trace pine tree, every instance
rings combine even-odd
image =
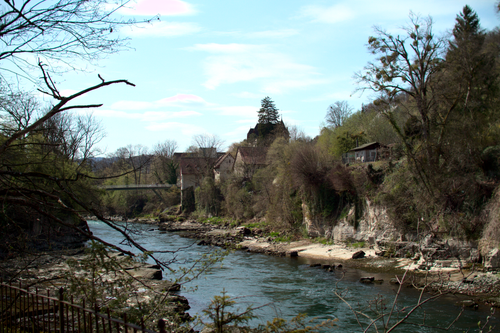
[[[458,93],[460,104],[459,108],[474,120],[479,113],[483,113],[487,107],[488,97],[495,91],[494,86],[497,78],[497,74],[494,70],[494,60],[492,56],[484,51],[484,45],[486,34],[481,28],[478,16],[467,4],[456,18],[456,23],[453,29],[453,40],[449,42],[448,50],[446,57],[447,72],[451,77],[451,81],[456,83],[452,85]]]
[[[258,112],[258,123],[261,124],[277,124],[279,121],[279,115],[278,111],[279,111],[276,107],[273,100],[269,97],[268,96],[261,100],[261,107],[259,111]]]

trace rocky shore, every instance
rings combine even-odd
[[[159,266],[133,261],[129,258],[119,253],[110,252],[106,254],[105,262],[113,261],[113,265],[105,264],[96,269],[95,280],[100,287],[98,291],[98,298],[102,301],[116,299],[111,289],[118,289],[127,290],[126,300],[124,304],[123,313],[130,307],[134,307],[140,302],[142,303],[160,297],[166,306],[164,311],[182,320],[186,320],[190,317],[187,311],[189,307],[187,299],[177,293],[180,289],[180,285],[163,279],[162,271]],[[95,262],[94,258],[89,258],[83,247],[78,249],[60,250],[20,256],[8,260],[0,261],[0,280],[5,283],[11,284],[32,290],[36,288],[43,294],[48,290],[53,294],[61,288],[69,296],[73,297],[76,304],[82,295],[77,291],[78,287],[72,279],[83,277],[82,281],[89,279],[88,272],[82,271],[86,269],[84,262],[90,263]],[[102,287],[104,284],[117,285],[110,288]],[[112,266],[120,268],[118,270],[112,269]],[[80,288],[87,288],[83,284]]]
[[[500,274],[498,270],[477,263],[477,250],[455,248],[450,250],[449,245],[436,240],[432,241],[427,239],[426,243],[419,245],[415,243],[407,242],[382,243],[369,246],[354,247],[343,244],[335,244],[327,245],[313,242],[308,239],[283,243],[275,241],[273,237],[263,236],[261,230],[254,230],[244,227],[219,226],[207,224],[203,224],[190,220],[178,222],[172,221],[155,223],[160,231],[177,232],[184,237],[199,239],[198,245],[217,246],[270,255],[309,258],[313,265],[327,269],[334,267],[345,269],[354,268],[364,268],[374,272],[394,272],[394,278],[385,282],[396,284],[406,271],[408,271],[406,282],[409,286],[421,287],[425,285],[427,289],[432,292],[453,293],[467,295],[474,299],[468,302],[473,305],[477,300],[500,308]],[[372,277],[368,276],[360,282],[367,283],[382,283]]]

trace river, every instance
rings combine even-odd
[[[300,313],[320,319],[337,319],[337,332],[361,332],[355,316],[348,306],[335,295],[335,290],[342,291],[351,305],[357,309],[374,316],[369,307],[382,306],[390,309],[398,287],[387,283],[395,274],[380,272],[369,272],[348,267],[331,272],[318,268],[310,267],[310,263],[322,262],[303,258],[276,257],[241,251],[233,251],[227,255],[221,264],[217,264],[197,279],[185,284],[180,294],[188,298],[191,308],[188,312],[192,315],[201,315],[201,311],[209,305],[211,299],[225,290],[228,296],[235,297],[242,310],[249,305],[255,306],[268,305],[256,311],[257,319],[252,320],[251,325],[264,324],[276,316],[289,319]],[[138,232],[133,235],[137,241],[148,249],[156,251],[165,251],[181,249],[175,253],[177,263],[171,264],[174,269],[192,264],[202,255],[210,253],[212,247],[196,245],[196,240],[181,237],[175,233],[161,233],[152,225],[134,224]],[[464,298],[455,296],[443,296],[426,304],[423,308],[414,312],[408,322],[421,323],[425,317],[425,325],[446,327],[457,315],[462,308],[454,304]],[[478,322],[484,322],[491,310],[485,306],[481,306],[478,310],[466,309],[450,331],[455,332],[477,332]],[[118,244],[123,240],[122,236],[101,222],[89,221],[89,225],[93,233],[111,243]],[[417,302],[419,293],[413,288],[404,288],[398,299],[398,307],[413,307]],[[412,325],[402,325],[395,332],[442,332],[439,329]],[[385,281],[381,284],[361,284],[358,279],[364,276],[374,276]],[[496,326],[500,333],[500,322],[496,313],[491,318],[490,323]],[[174,254],[159,254],[160,259],[171,260]],[[408,308],[398,314],[394,313],[393,318],[400,318],[408,313]],[[164,272],[164,278],[173,279],[169,272]],[[381,299],[385,299],[384,304],[376,303]]]

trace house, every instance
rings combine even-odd
[[[233,156],[232,156],[229,152],[219,157],[214,166],[214,178],[216,183],[224,182],[229,176],[232,172],[235,160]]]
[[[367,162],[372,162],[380,159],[379,149],[383,146],[377,142],[371,142],[352,149],[345,154],[343,154],[342,158],[344,163]]]
[[[235,160],[233,169],[236,174],[243,177],[250,178],[257,169],[267,166],[266,158],[267,154],[267,147],[238,147]]]
[[[209,157],[208,158],[202,157],[188,157],[182,156],[180,159],[180,170],[181,186],[181,190],[184,190],[190,187],[196,187],[200,186],[202,181],[204,177],[211,174],[212,167],[217,159]]]

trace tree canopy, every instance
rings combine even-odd
[[[134,24],[135,20],[125,20],[116,14],[117,10],[127,4],[131,0],[66,0],[12,1],[4,0],[0,8],[1,21],[0,30],[0,38],[2,45],[0,52],[0,70],[7,70],[22,76],[33,76],[29,72],[37,67],[39,60],[52,66],[48,71],[55,71],[62,64],[71,69],[78,68],[73,59],[82,59],[86,61],[94,61],[106,54],[112,53],[124,48],[126,39],[119,36],[117,31],[120,26]],[[6,63],[7,58],[11,63]]]
[[[258,120],[259,124],[276,124],[280,121],[279,116],[278,110],[279,111],[276,107],[273,100],[269,97],[268,96],[261,100],[261,107],[259,111],[258,112]]]

